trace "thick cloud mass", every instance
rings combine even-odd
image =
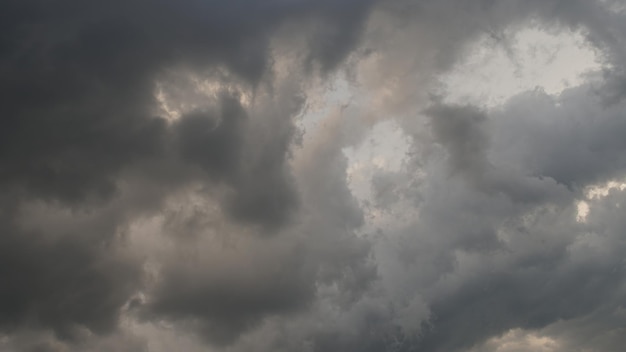
[[[115,0],[106,2],[10,0],[0,3],[0,349],[4,351],[382,351],[463,351],[474,352],[549,351],[622,351],[626,341],[626,215],[626,41],[626,8],[621,0],[511,0],[507,1],[415,0],[181,0]],[[578,32],[597,55],[599,68],[554,96],[537,88],[514,96],[498,107],[453,103],[441,79],[475,50],[480,38],[491,38],[519,66],[509,38],[526,27],[550,33]],[[357,148],[388,150],[394,142],[372,134],[382,122],[400,127],[407,144],[406,154],[358,159]]]

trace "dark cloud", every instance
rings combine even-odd
[[[278,226],[286,222],[292,211],[297,205],[297,197],[288,171],[285,166],[288,155],[291,134],[276,137],[278,146],[267,145],[271,141],[260,141],[267,144],[247,146],[258,150],[252,151],[246,149],[246,133],[252,132],[248,115],[236,97],[224,96],[219,105],[219,112],[194,111],[181,117],[174,127],[176,131],[176,147],[182,159],[203,169],[208,177],[219,183],[224,183],[233,189],[234,194],[229,195],[225,201],[229,212],[237,219],[261,224],[270,228]],[[253,160],[247,159],[247,153],[260,151],[259,155],[255,155]],[[283,123],[288,123],[288,116],[285,115]]]
[[[593,238],[585,239],[584,226],[567,225],[562,223],[561,214],[546,214],[538,215],[547,219],[537,219],[531,228],[520,228],[516,230],[541,241],[543,253],[512,253],[514,260],[505,266],[499,266],[470,279],[454,291],[451,296],[443,296],[435,299],[432,308],[432,316],[423,338],[418,345],[426,350],[459,350],[480,342],[491,336],[498,336],[509,329],[520,328],[531,331],[564,321],[577,321],[592,316],[595,323],[603,326],[604,332],[618,327],[622,323],[606,312],[617,308],[624,295],[622,288],[624,264],[618,253],[623,244],[615,238],[620,236],[621,219],[616,223],[605,218],[607,214],[601,215],[604,221],[611,224],[597,233]],[[601,207],[593,217],[605,211],[611,213],[615,211],[613,200],[601,200],[608,208]],[[604,246],[599,243],[611,243],[616,248],[608,250],[601,258],[592,253]],[[560,236],[568,245],[548,243],[556,236]],[[595,227],[595,220],[589,218],[589,226]],[[566,232],[562,234],[546,233],[554,230]],[[549,224],[559,223],[558,227]]]
[[[622,108],[623,104],[604,105],[601,98],[595,95],[590,87],[584,86],[563,92],[558,102],[542,93],[532,93],[521,95],[510,102],[503,118],[496,116],[498,135],[498,145],[504,147],[499,150],[503,157],[519,161],[518,166],[537,176],[550,177],[567,186],[584,186],[594,183],[604,182],[622,175],[624,171],[624,160],[621,152],[625,146],[620,135],[624,128],[624,122]]]
[[[551,202],[570,198],[564,188],[558,188],[558,182],[567,185],[572,185],[552,173],[536,172],[530,167],[525,168],[528,174],[520,174],[512,166],[510,162],[500,164],[490,161],[488,153],[491,146],[490,136],[495,134],[491,132],[490,120],[486,113],[473,106],[452,106],[439,104],[429,108],[425,113],[431,117],[431,127],[436,141],[446,149],[448,162],[451,168],[451,176],[461,176],[468,180],[470,184],[485,192],[492,193],[499,193],[505,195],[515,202],[527,202],[534,203],[547,201]],[[514,143],[514,136],[510,138],[504,137],[507,143]],[[496,125],[501,121],[500,117],[494,117]],[[504,150],[508,147],[502,144],[497,150]],[[520,130],[507,128],[506,131]],[[520,152],[520,148],[516,148],[514,152]],[[506,116],[514,120],[518,118]],[[536,152],[532,155],[540,155]],[[534,148],[539,145],[533,144]]]
[[[624,13],[620,1],[499,1],[361,0],[112,1],[92,4],[71,0],[55,1],[4,1],[0,6],[0,301],[0,349],[11,351],[162,351],[166,350],[295,351],[506,351],[503,341],[541,335],[554,342],[551,352],[579,349],[617,351],[624,343],[624,235],[623,205],[626,192],[619,184],[626,175]],[[478,38],[491,37],[496,45],[510,46],[511,33],[528,26],[554,32],[565,30],[580,32],[597,53],[604,68],[556,97],[537,90],[517,95],[498,108],[452,104],[438,86],[443,75],[472,51]],[[376,159],[369,195],[362,200],[351,178],[362,169],[345,148],[355,148],[378,121],[391,118],[401,125],[411,145],[401,166],[394,169]],[[588,191],[618,180],[598,198]],[[316,102],[346,101],[346,105],[316,108]]]
[[[356,41],[369,7],[369,1],[354,1],[340,5],[327,1],[242,1],[220,2],[200,1],[170,2],[118,1],[90,5],[70,0],[53,3],[34,1],[4,1],[0,9],[3,24],[0,45],[0,92],[2,96],[0,139],[0,189],[11,194],[2,210],[2,310],[2,329],[15,332],[26,325],[52,329],[60,339],[71,338],[75,329],[86,328],[98,335],[116,330],[120,309],[141,285],[140,262],[114,254],[126,246],[120,235],[134,215],[157,208],[169,192],[196,181],[223,189],[222,206],[236,221],[262,225],[273,231],[285,223],[297,206],[297,197],[287,165],[294,129],[292,119],[301,107],[302,99],[283,105],[269,96],[264,109],[249,112],[242,106],[236,93],[226,93],[207,110],[185,112],[178,122],[170,123],[156,114],[155,84],[167,70],[209,71],[225,68],[246,89],[252,89],[264,79],[272,90],[273,59],[269,44],[281,25],[310,21],[316,26],[298,28],[311,44],[308,63],[319,63],[325,71],[337,66]],[[280,312],[283,298],[299,301],[291,289],[274,298],[272,280],[263,288],[243,293],[228,306],[218,302],[205,308],[219,324],[248,325],[246,315],[256,319],[267,313]],[[53,212],[70,212],[59,231],[43,227],[27,231],[13,219],[25,215],[22,205],[39,204]],[[213,287],[187,293],[162,295],[156,311],[166,315],[176,308],[195,310],[175,299],[202,302],[203,292],[214,298],[231,299],[228,287]],[[123,215],[107,216],[112,204],[121,208]],[[254,133],[264,133],[261,127],[280,133],[255,138]],[[79,226],[84,211],[95,219]],[[143,200],[126,198],[127,187]],[[245,318],[231,318],[239,308]],[[309,286],[295,291],[310,295]],[[37,213],[25,216],[43,217],[55,216]],[[161,175],[149,175],[156,169]],[[255,283],[243,283],[252,289]],[[288,95],[298,95],[297,88]]]
[[[24,216],[5,206],[2,215],[2,237],[0,241],[2,289],[0,289],[0,308],[2,315],[0,325],[4,331],[16,331],[25,326],[33,328],[42,327],[50,328],[62,339],[74,340],[77,329],[84,327],[96,333],[107,333],[116,330],[119,313],[140,280],[140,274],[133,261],[117,250],[119,240],[115,238],[116,223],[105,224],[116,219],[90,219],[85,213],[82,226],[49,225],[47,229],[29,223],[33,219],[24,219],[26,225],[18,225],[14,219]],[[52,216],[61,216],[52,209],[35,206],[34,216],[37,210],[44,212],[50,211]]]
[[[607,331],[618,327],[622,323],[608,314],[605,321],[599,312],[619,310],[623,294],[623,261],[618,254],[623,246],[621,220],[604,218],[619,209],[621,191],[612,191],[609,197],[588,202],[593,209],[584,223],[577,221],[575,197],[584,198],[583,189],[587,186],[624,177],[619,154],[611,155],[624,147],[613,136],[618,133],[623,116],[618,104],[604,105],[603,100],[588,85],[564,91],[558,101],[541,92],[522,94],[491,116],[469,106],[438,106],[427,110],[434,138],[444,149],[445,154],[434,153],[429,161],[417,160],[429,174],[419,181],[421,191],[418,196],[419,219],[401,237],[402,255],[414,269],[414,287],[425,296],[430,308],[430,318],[422,323],[420,334],[404,344],[408,350],[443,351],[462,351],[514,329],[538,331],[563,321],[593,321]],[[587,343],[588,348],[614,349],[601,340]],[[387,175],[397,180],[403,180],[396,175]]]
[[[312,298],[312,282],[299,259],[280,256],[280,263],[275,259],[264,257],[262,262],[242,263],[231,269],[221,268],[224,272],[212,272],[204,273],[195,271],[204,269],[187,266],[172,268],[173,272],[165,273],[166,279],[159,287],[153,298],[154,302],[148,308],[151,314],[170,318],[174,321],[186,322],[212,344],[223,345],[232,344],[242,333],[257,325],[262,318],[271,314],[285,314],[301,308]],[[254,268],[259,265],[266,266],[261,270]]]
[[[271,56],[267,48],[270,35],[281,22],[295,20],[299,17],[322,17],[334,13],[334,6],[324,2],[275,2],[266,5],[253,1],[238,1],[225,4],[213,2],[193,1],[175,4],[169,1],[145,2],[117,2],[87,6],[79,2],[69,1],[53,4],[35,1],[7,2],[3,4],[5,42],[1,64],[3,101],[2,178],[7,183],[53,197],[70,200],[82,198],[90,193],[107,194],[114,190],[115,173],[138,158],[149,157],[159,153],[165,128],[161,120],[152,116],[154,81],[160,71],[180,64],[199,68],[224,65],[249,82],[257,82],[270,67]],[[328,17],[328,21],[340,33],[354,32],[357,20],[348,22]],[[335,38],[323,37],[324,45],[334,45]],[[340,49],[354,42],[341,39]],[[368,3],[354,2],[353,9],[361,8]],[[333,55],[323,49],[317,56]],[[327,64],[333,59],[322,59]]]
[[[485,130],[485,122],[487,118],[484,113],[470,106],[466,107],[456,107],[439,105],[432,107],[425,113],[432,117],[432,129],[437,141],[438,141],[447,149],[451,166],[454,173],[468,173],[473,174],[485,172],[484,168],[488,167],[485,153],[488,142],[488,136]]]
[[[350,306],[365,294],[376,277],[376,269],[370,260],[370,243],[355,236],[354,232],[363,222],[361,211],[349,192],[345,179],[345,157],[330,152],[341,146],[339,139],[306,148],[311,153],[302,157],[303,168],[298,170],[298,179],[307,179],[301,190],[302,203],[309,207],[303,215],[297,217],[297,221],[272,237],[252,236],[245,227],[220,226],[220,231],[237,239],[232,243],[215,242],[209,238],[191,243],[190,254],[183,257],[173,252],[166,262],[166,269],[161,272],[162,278],[152,289],[149,300],[139,308],[142,318],[147,321],[164,318],[199,334],[207,343],[217,346],[231,346],[246,334],[263,325],[265,320],[278,316],[295,316],[300,312],[306,312],[314,306],[317,291],[322,287],[337,287],[341,293],[335,302],[340,306]],[[199,216],[210,221],[216,216],[204,210]],[[328,131],[330,135],[338,131],[332,129]],[[195,221],[196,213],[188,220]]]
[[[54,335],[47,332],[25,331],[3,339],[0,343],[0,347],[5,351],[10,352],[53,352],[76,351],[103,352],[111,352],[120,351],[124,352],[139,351],[149,351],[145,342],[130,335],[118,334],[113,334],[109,336],[95,339],[84,331],[81,331],[78,340],[70,342],[66,341],[60,341],[54,337]]]

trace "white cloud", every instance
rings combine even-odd
[[[529,27],[515,32],[493,33],[484,35],[472,45],[466,57],[441,79],[447,93],[446,100],[457,103],[471,103],[491,107],[502,104],[512,96],[528,90],[540,89],[551,95],[558,95],[566,88],[579,85],[585,81],[587,75],[602,68],[602,64],[594,49],[585,40],[582,33],[568,30],[550,31],[535,27]]]

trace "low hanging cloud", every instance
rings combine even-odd
[[[502,1],[358,0],[114,1],[92,4],[71,0],[53,1],[3,1],[0,15],[0,349],[10,351],[408,351],[620,351],[625,343],[626,255],[624,204],[626,108],[626,11],[620,1]],[[511,49],[517,34],[529,29],[549,33],[576,33],[596,56],[596,65],[561,92],[550,94],[535,86],[495,104],[488,96],[465,105],[451,102],[444,78],[488,37],[517,65],[524,65]],[[399,127],[406,143],[392,143],[374,131],[382,121]],[[392,152],[395,167],[386,161]]]

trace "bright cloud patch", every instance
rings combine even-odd
[[[551,95],[557,95],[566,88],[579,85],[585,81],[585,76],[599,69],[601,64],[595,51],[585,40],[581,33],[564,30],[558,31],[547,31],[537,28],[527,28],[515,33],[493,33],[484,35],[477,43],[473,44],[466,57],[450,72],[441,79],[448,95],[447,99],[454,102],[493,106],[501,104],[514,95],[529,90],[540,89]]]
[[[528,351],[537,352],[554,352],[559,351],[559,342],[549,338],[535,333],[524,331],[517,328],[506,333],[500,337],[490,339],[485,345],[479,348],[472,349],[471,352],[524,352]]]
[[[378,171],[397,171],[402,167],[402,163],[406,158],[409,147],[408,137],[403,133],[401,128],[394,121],[386,121],[376,124],[358,145],[344,149],[344,153],[348,159],[348,166],[347,175],[349,179],[350,188],[357,198],[367,200],[371,198],[370,183],[374,174]]]

